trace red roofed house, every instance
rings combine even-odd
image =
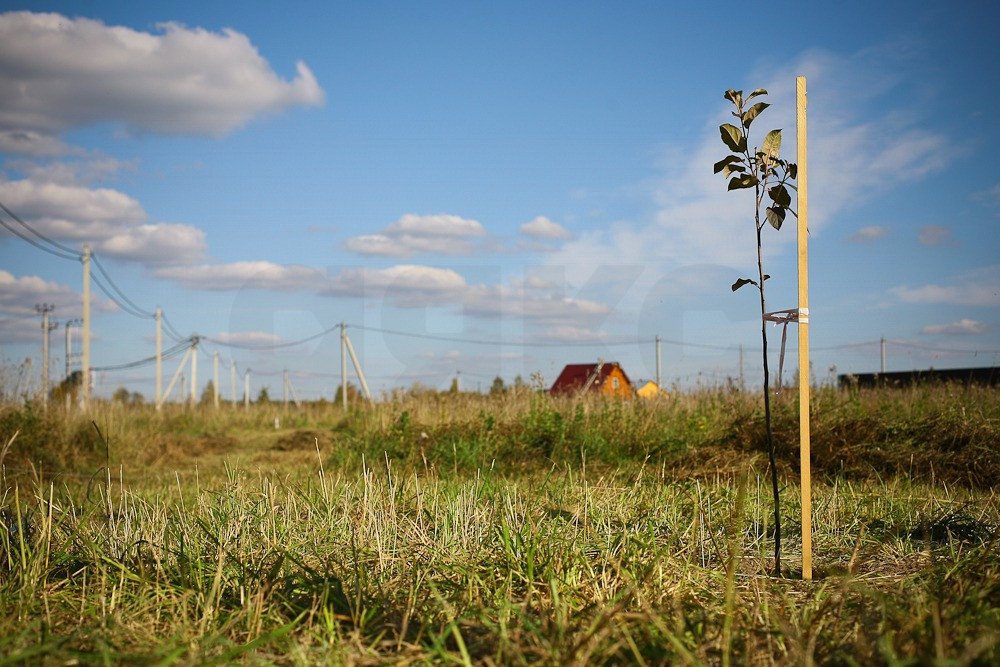
[[[550,395],[559,395],[593,393],[609,397],[627,398],[632,396],[634,392],[632,384],[618,362],[606,362],[600,361],[595,364],[572,364],[566,365],[550,389]]]

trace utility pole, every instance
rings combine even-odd
[[[250,400],[250,370],[251,369],[247,368],[244,374],[244,408],[249,410]]]
[[[87,408],[90,402],[91,390],[90,347],[91,338],[90,293],[90,277],[91,250],[89,245],[85,245],[83,249],[82,262],[83,267],[82,290],[82,297],[83,301],[82,308],[83,331],[82,338],[82,356],[81,360],[82,370],[82,389],[81,393],[83,407]]]
[[[341,382],[342,406],[345,412],[348,406],[347,388],[346,331],[345,325],[342,321],[340,325],[340,342],[341,364]]]
[[[288,403],[288,393],[289,386],[288,371],[286,368],[283,372],[283,409],[287,411]]]
[[[42,322],[41,326],[43,334],[42,347],[42,364],[41,387],[42,400],[43,406],[47,406],[49,390],[49,343],[51,330],[57,325],[53,322],[50,326],[49,315],[54,309],[54,305],[44,303],[42,304],[36,304],[35,309],[42,317]]]
[[[344,339],[345,346],[354,366],[357,376],[363,392],[368,401],[372,402],[372,396],[363,371],[349,336],[345,334]]]
[[[162,400],[162,309],[157,307],[155,314],[155,320],[156,326],[155,335],[156,357],[156,376],[155,383],[156,409],[160,411]]]
[[[884,375],[886,371],[886,340],[883,336],[880,340],[880,374]]]
[[[72,367],[75,356],[73,352],[72,337],[72,327],[80,324],[82,320],[76,319],[70,319],[65,322],[65,378],[68,380],[72,371]]]
[[[199,338],[195,335],[192,339],[191,372],[190,397],[189,397],[191,408],[196,407],[198,399],[197,392],[197,363]]]
[[[656,384],[658,390],[662,388],[661,379],[661,338],[658,334],[655,338],[655,351],[656,373]]]
[[[220,405],[219,370],[219,354],[217,350],[213,354],[213,401],[214,407],[217,411]]]
[[[231,368],[230,372],[231,388],[231,401],[234,408],[237,404],[237,372],[235,359],[231,359]]]
[[[739,385],[741,390],[745,389],[744,361],[744,348],[743,344],[739,344]]]

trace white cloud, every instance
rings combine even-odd
[[[966,318],[948,324],[930,325],[924,327],[921,331],[922,334],[931,335],[971,335],[980,334],[986,331],[988,327],[983,322]]]
[[[80,151],[67,145],[56,137],[34,131],[14,129],[0,129],[0,153],[25,155],[33,157],[51,157],[65,155]]]
[[[276,334],[260,331],[243,331],[241,332],[220,332],[213,337],[214,340],[224,344],[230,344],[244,346],[266,346],[280,344],[283,342],[283,338]]]
[[[867,226],[859,229],[847,239],[856,243],[869,243],[887,236],[889,232],[888,228],[884,226]]]
[[[90,244],[95,251],[119,258],[154,264],[163,264],[196,261],[204,255],[206,245],[204,231],[189,225],[165,223],[146,224],[147,214],[135,199],[117,190],[106,188],[92,188],[57,182],[39,182],[25,179],[16,181],[0,181],[0,200],[23,220],[44,235],[75,247]]]
[[[929,284],[912,288],[906,285],[890,288],[890,293],[906,303],[927,304],[943,304],[977,306],[1000,306],[1000,264],[967,272],[953,278],[946,284]]]
[[[289,82],[278,77],[246,36],[228,28],[219,33],[172,23],[159,24],[156,32],[145,32],[84,18],[70,18],[54,13],[10,12],[0,15],[0,90],[19,92],[0,97],[0,128],[54,134],[68,128],[111,120],[140,131],[219,136],[242,126],[253,118],[293,106],[323,104],[324,94],[309,68],[303,62],[296,63],[296,77]]]
[[[173,280],[189,288],[210,291],[221,291],[247,289],[286,291],[317,289],[321,288],[327,280],[323,272],[310,267],[281,265],[266,261],[247,261],[224,264],[206,264],[191,266],[178,266],[164,267],[154,271],[155,277]]]
[[[918,240],[922,245],[929,246],[958,245],[952,234],[951,230],[947,227],[938,225],[925,225],[920,228],[918,235]]]
[[[465,255],[473,253],[475,249],[471,239],[487,235],[479,221],[446,214],[421,216],[407,213],[380,233],[349,238],[345,242],[345,248],[360,254],[393,257],[407,257],[417,254]]]
[[[36,183],[50,183],[54,184],[87,186],[104,181],[124,170],[135,170],[138,164],[134,161],[122,161],[112,157],[103,155],[94,155],[85,159],[57,161],[43,161],[21,160],[8,161],[7,166],[20,171],[24,174],[25,180]]]
[[[15,276],[7,271],[0,269],[0,314],[31,319],[37,329],[40,321],[32,319],[36,313],[35,304],[48,304],[54,306],[51,317],[63,320],[80,317],[82,312],[82,295],[69,286],[46,280],[37,276]],[[101,298],[96,294],[92,294],[92,307],[101,312],[112,312],[117,310],[117,306],[109,300]]]
[[[0,311],[10,314],[21,315],[29,315],[35,312],[34,304],[45,303],[53,304],[62,316],[75,316],[80,312],[82,301],[80,295],[67,286],[55,282],[47,281],[37,276],[28,276],[16,277],[7,271],[0,269]]]
[[[463,314],[484,319],[497,319],[508,318],[539,323],[562,324],[601,321],[612,311],[607,305],[592,300],[569,298],[557,293],[539,293],[540,284],[528,288],[523,282],[513,285],[468,284],[464,277],[451,269],[417,265],[398,265],[383,269],[346,269],[331,280],[324,293],[331,295],[380,298],[395,306],[405,308],[450,307]]]
[[[39,341],[41,333],[40,324],[38,319],[24,317],[12,318],[8,318],[0,317],[0,339],[7,343],[29,343]]]
[[[407,235],[437,237],[469,237],[482,236],[486,234],[485,230],[478,221],[459,217],[454,215],[434,215],[420,216],[412,214],[407,214],[387,227],[386,234],[393,236]]]
[[[538,239],[559,240],[572,238],[572,234],[567,229],[543,216],[538,216],[529,222],[522,224],[519,228],[522,234]]]
[[[105,238],[96,244],[96,249],[105,255],[142,262],[148,264],[173,263],[184,263],[198,260],[205,254],[205,233],[192,225],[160,223],[139,225]]]
[[[471,287],[460,302],[466,313],[483,318],[500,319],[508,318],[541,323],[566,324],[601,321],[607,317],[612,310],[609,306],[592,300],[567,297],[557,294],[537,295],[516,287],[500,285],[492,286],[479,285]]]
[[[346,269],[329,282],[325,292],[331,294],[362,297],[375,293],[383,292],[388,300],[414,306],[457,299],[468,285],[463,277],[453,270],[419,265],[397,265],[382,269]],[[423,299],[416,302],[411,301],[415,295],[422,295]]]

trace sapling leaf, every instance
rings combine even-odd
[[[776,230],[780,230],[785,217],[785,208],[778,206],[766,208],[766,219]]]
[[[770,106],[768,103],[760,102],[753,105],[742,114],[741,119],[743,127],[749,129],[752,122],[760,113]]]
[[[745,167],[740,164],[734,163],[723,168],[722,172],[724,177],[728,178],[730,174],[735,173],[743,173],[746,171]]]
[[[748,101],[758,96],[768,94],[766,90],[762,88],[758,88],[753,91],[746,97],[747,101]]]
[[[733,293],[742,287],[747,284],[752,284],[756,286],[759,284],[755,281],[747,278],[740,278],[733,283],[731,287]]]
[[[797,177],[797,164],[793,163],[789,163],[787,166],[787,172],[788,176],[791,180],[795,180]]]
[[[725,158],[721,160],[714,164],[713,169],[713,173],[718,173],[724,169],[727,166],[735,162],[742,162],[742,158],[737,155],[730,155]]]
[[[791,201],[790,195],[784,185],[780,184],[768,189],[768,194],[777,206],[782,207],[787,207],[790,205]]]
[[[720,133],[723,141],[731,151],[738,153],[745,151],[746,147],[746,140],[741,130],[732,124],[727,123],[720,125]]]
[[[756,176],[749,174],[742,175],[733,177],[729,182],[727,189],[731,191],[737,189],[751,188],[758,182]]]
[[[766,136],[761,147],[761,152],[772,158],[777,157],[780,151],[781,143],[781,129],[771,130]]]
[[[738,91],[733,89],[730,89],[725,92],[724,98],[739,106],[742,104],[742,91]]]

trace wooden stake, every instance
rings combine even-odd
[[[800,75],[796,80],[797,114],[797,131],[798,243],[799,373],[800,447],[802,551],[802,575],[804,580],[812,580],[811,466],[810,457],[810,375],[809,332],[808,269],[808,182],[807,159],[807,101],[806,78]]]

